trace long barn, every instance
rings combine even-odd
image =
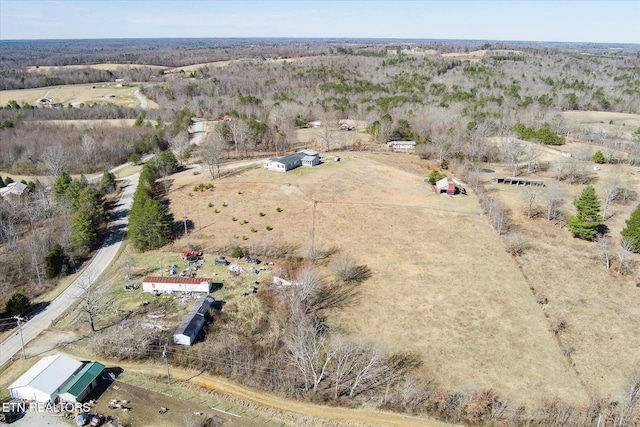
[[[170,277],[148,276],[143,279],[142,287],[144,292],[151,292],[159,294],[192,292],[199,293],[210,293],[212,288],[212,278],[196,278],[174,277]]]

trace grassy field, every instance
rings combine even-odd
[[[123,64],[107,63],[105,64],[77,65],[55,66],[33,66],[28,68],[27,70],[33,72],[46,72],[58,70],[70,69],[75,70],[88,68],[100,70],[108,70],[115,71],[122,68],[127,69],[145,68],[158,69],[156,70],[166,69],[167,67],[162,66],[138,64]]]
[[[631,140],[631,134],[640,127],[640,114],[636,114],[596,111],[565,111],[559,114],[569,122],[578,125],[586,132],[605,132],[615,136],[619,136]]]
[[[316,168],[300,168],[285,174],[259,169],[214,182],[215,190],[203,193],[192,191],[195,184],[210,181],[206,173],[183,172],[172,177],[171,209],[176,219],[185,215],[194,223],[194,232],[187,238],[176,241],[171,249],[175,253],[190,245],[197,245],[212,255],[220,248],[238,245],[247,247],[286,242],[302,247],[311,239],[323,248],[334,247],[353,256],[372,270],[372,276],[362,287],[362,298],[357,307],[335,314],[335,322],[348,331],[384,341],[391,350],[413,350],[421,354],[425,362],[425,374],[433,376],[448,387],[463,389],[492,388],[510,399],[529,401],[555,396],[571,401],[581,401],[587,398],[587,393],[562,350],[517,263],[505,252],[502,241],[490,227],[474,195],[458,197],[437,196],[421,178],[428,174],[427,163],[412,155],[343,153],[341,162],[330,161]]]
[[[33,105],[40,105],[39,100],[46,97],[51,98],[53,103],[59,103],[65,106],[69,104],[76,105],[83,103],[87,104],[92,103],[112,103],[125,106],[137,107],[141,104],[134,95],[134,91],[138,90],[138,86],[125,86],[117,87],[115,83],[97,83],[95,84],[85,84],[57,86],[29,89],[0,91],[0,105],[6,105],[9,101],[13,100],[21,104],[24,102]],[[115,96],[115,98],[107,98],[111,95]]]

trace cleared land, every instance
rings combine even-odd
[[[75,106],[81,103],[89,104],[112,103],[118,105],[133,107],[139,107],[140,101],[135,97],[134,92],[140,88],[137,86],[125,86],[117,87],[117,83],[96,83],[94,84],[86,84],[55,86],[49,87],[29,89],[0,91],[0,105],[6,105],[9,101],[13,100],[21,104],[24,102],[33,105],[44,105],[39,101],[44,98],[50,98],[52,103],[62,104],[66,106],[70,104]],[[149,102],[148,108],[158,107],[155,103]]]
[[[123,64],[107,63],[105,64],[75,65],[57,66],[33,66],[28,68],[27,71],[38,72],[45,72],[69,69],[74,70],[90,68],[100,70],[109,70],[116,71],[119,69],[125,69],[148,68],[160,70],[168,67],[163,66],[136,64]]]
[[[428,174],[427,163],[412,155],[343,153],[341,162],[328,162],[316,168],[300,168],[285,174],[258,169],[218,181],[213,192],[192,192],[194,184],[210,181],[207,174],[194,175],[192,170],[172,176],[171,207],[175,218],[182,218],[185,207],[196,231],[189,236],[189,243],[199,245],[207,252],[237,244],[244,246],[268,244],[278,241],[303,245],[311,239],[325,248],[336,246],[372,269],[372,277],[362,285],[362,298],[357,306],[336,314],[336,322],[346,330],[374,339],[382,338],[391,349],[419,351],[425,361],[425,373],[450,388],[492,388],[507,398],[523,401],[555,396],[571,401],[583,401],[587,395],[560,348],[516,263],[505,251],[501,240],[490,227],[480,209],[475,196],[457,197],[438,196],[421,178]],[[187,240],[178,240],[172,250],[187,246]]]

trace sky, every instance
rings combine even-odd
[[[640,0],[537,0],[533,1],[507,0],[455,0],[447,1],[425,0],[402,1],[384,0],[331,0],[317,1],[253,0],[5,0],[0,0],[0,40],[27,39],[168,38],[286,37],[297,38],[381,38],[448,39],[622,43],[640,44]]]

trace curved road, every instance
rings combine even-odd
[[[139,173],[121,179],[129,182],[123,192],[118,204],[114,210],[113,215],[116,219],[109,224],[110,234],[92,261],[82,273],[56,298],[52,301],[48,307],[22,325],[22,333],[25,345],[43,331],[58,317],[74,303],[77,298],[81,296],[88,284],[93,284],[114,259],[118,252],[125,236],[125,230],[128,223],[128,213],[132,203],[132,198],[138,183]],[[19,332],[16,332],[0,344],[0,367],[21,350],[21,340]]]
[[[147,98],[140,94],[139,89],[136,89],[135,93],[134,91],[134,95],[140,102],[140,108],[144,110],[147,108],[148,103]]]

